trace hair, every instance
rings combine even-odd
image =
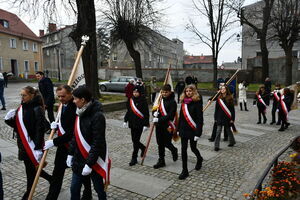
[[[80,86],[82,87],[79,87],[74,90],[73,91],[72,93],[74,97],[82,99],[83,98],[88,102],[90,102],[92,98],[92,94],[90,90],[86,87],[84,86]]]
[[[224,99],[228,104],[229,102],[229,105],[234,105],[234,100],[232,95],[228,86],[224,85],[219,87],[221,88],[220,89],[223,87],[225,87],[226,91],[226,95],[224,98],[221,93],[219,97],[220,98]]]
[[[260,85],[258,91],[257,89],[257,93],[261,93],[260,92],[262,88],[265,89],[265,86],[264,85]]]
[[[39,105],[43,107],[44,106],[44,102],[43,98],[38,89],[35,88],[30,86],[27,86],[21,89],[27,92],[26,93],[33,95],[33,98],[37,97],[39,98],[38,101]]]
[[[56,90],[57,91],[55,92],[60,91],[64,89],[69,93],[72,93],[73,90],[72,87],[71,87],[68,85],[59,85]]]
[[[38,75],[44,76],[44,73],[42,71],[38,71],[34,74],[40,74]]]
[[[185,97],[186,97],[186,91],[187,89],[191,89],[193,92],[193,96],[191,97],[193,101],[198,101],[202,98],[201,97],[196,88],[195,85],[191,84],[192,85],[187,85],[184,89],[184,90],[181,95],[180,98],[180,102],[183,102]]]
[[[162,86],[161,90],[166,91],[171,91],[171,85],[170,84],[166,84]]]

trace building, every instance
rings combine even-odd
[[[0,56],[0,72],[12,72],[15,76],[19,76],[23,77],[28,78],[34,77],[36,71],[42,70],[42,63],[41,48],[42,42],[22,21],[18,16],[14,14],[1,9],[0,10],[0,49],[1,47]]]
[[[186,69],[213,69],[213,57],[212,55],[208,55],[194,56],[186,55],[185,57],[184,55],[183,68]]]
[[[178,39],[173,39],[171,40],[160,34],[152,30],[153,35],[151,37],[149,42],[152,45],[147,45],[142,41],[135,46],[136,50],[140,53],[141,59],[141,64],[142,68],[168,68],[170,65],[175,68],[182,68],[183,64],[183,53],[184,55],[183,46],[183,42]],[[111,68],[120,68],[118,67],[134,68],[134,63],[124,43],[117,43],[119,44],[112,45],[110,53],[109,66]]]

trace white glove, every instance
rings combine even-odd
[[[67,166],[71,168],[73,164],[73,156],[69,155],[68,154],[66,162]]]
[[[158,118],[154,117],[156,118],[153,118],[153,123],[154,123],[158,122]]]
[[[143,128],[143,132],[147,131],[148,129],[148,127],[144,126]]]
[[[85,176],[89,175],[92,171],[92,167],[91,169],[86,163],[82,171],[82,175]]]
[[[45,143],[43,150],[44,149],[45,150],[49,149],[54,146],[53,140],[47,140]]]
[[[57,129],[58,125],[59,124],[53,121],[50,126],[52,130],[53,129]]]
[[[128,128],[128,123],[126,122],[123,123],[123,128]]]
[[[37,158],[38,162],[40,162],[42,158],[43,154],[43,152],[41,151],[37,151],[36,154],[37,154]]]
[[[4,120],[8,120],[12,118],[16,115],[16,110],[14,109],[12,109],[8,111],[4,119]]]
[[[153,114],[154,117],[157,118],[159,113],[158,111],[155,111]]]
[[[279,109],[276,109],[276,112],[279,112]]]
[[[200,137],[195,136],[194,138],[194,142],[195,141],[199,140]]]

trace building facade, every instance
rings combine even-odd
[[[186,69],[213,69],[213,59],[212,55],[203,55],[199,56],[187,55],[185,57],[184,55],[183,68]]]
[[[14,76],[28,78],[33,78],[36,71],[42,70],[42,60],[41,51],[42,41],[26,26],[18,16],[14,14],[1,9],[0,10],[0,72],[13,72]]]

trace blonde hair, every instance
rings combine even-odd
[[[193,101],[198,101],[202,98],[201,97],[196,88],[195,85],[187,85],[184,89],[180,97],[180,102],[182,103],[184,99],[186,96],[186,91],[187,89],[191,89],[193,93],[193,96],[191,97]]]

